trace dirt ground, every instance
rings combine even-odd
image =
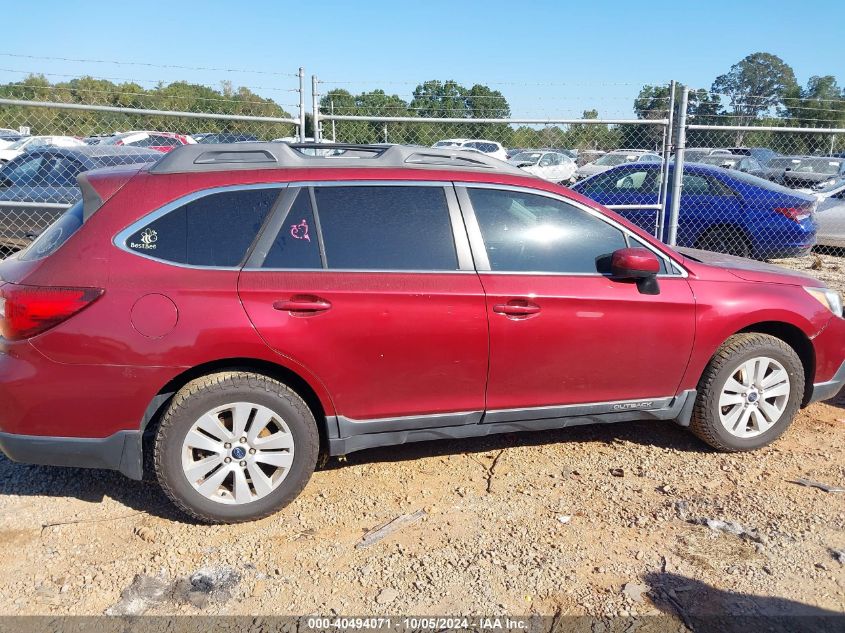
[[[316,473],[300,498],[282,512],[256,523],[233,526],[198,526],[176,513],[153,483],[130,481],[115,473],[18,465],[0,457],[0,614],[440,614],[545,614],[615,616],[671,615],[681,629],[691,614],[724,611],[741,614],[845,613],[845,493],[794,483],[800,479],[845,489],[845,397],[804,409],[786,435],[772,446],[751,454],[716,454],[674,423],[640,422],[377,449],[355,454]],[[372,530],[396,519],[385,531],[373,535]]]

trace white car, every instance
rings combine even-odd
[[[663,161],[659,154],[647,150],[627,149],[620,149],[608,152],[592,163],[588,163],[577,169],[576,176],[579,180],[585,178],[601,173],[613,167],[624,164],[631,163],[658,163]]]
[[[817,245],[839,248],[845,248],[845,179],[839,179],[833,183],[821,188],[812,191],[819,201],[816,210],[815,216],[818,227],[816,241]]]
[[[5,163],[13,159],[27,151],[37,147],[50,146],[68,147],[81,146],[85,146],[84,141],[68,136],[28,136],[12,143],[5,148],[0,150],[0,164]]]
[[[507,162],[522,169],[531,174],[543,179],[557,183],[568,184],[575,180],[576,163],[568,156],[559,152],[538,150],[536,151],[523,151],[511,157]]]
[[[482,139],[467,139],[458,138],[454,139],[446,139],[439,141],[432,146],[434,148],[446,149],[450,148],[473,149],[503,161],[507,161],[507,152],[501,143]]]

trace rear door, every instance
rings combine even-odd
[[[618,248],[644,246],[605,218],[561,198],[531,190],[469,185],[457,188],[479,272],[487,296],[490,331],[490,362],[487,403],[489,421],[498,421],[556,417],[548,408],[584,403],[613,410],[614,403],[631,400],[651,403],[656,407],[676,394],[693,344],[695,305],[690,287],[680,270],[667,269],[664,260],[659,295],[641,294],[634,283],[612,280],[607,274],[610,254]]]
[[[287,202],[281,206],[271,231],[266,232],[240,277],[239,292],[250,319],[271,348],[301,364],[322,381],[332,397],[344,435],[478,422],[483,411],[488,352],[487,323],[483,290],[475,272],[453,187],[444,183],[384,184],[362,183],[329,183],[289,188]]]

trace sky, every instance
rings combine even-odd
[[[219,87],[221,80],[248,87],[290,109],[297,103],[295,71],[304,66],[310,103],[310,74],[319,76],[321,93],[336,87],[358,92],[380,88],[408,99],[415,85],[427,79],[454,79],[467,86],[481,82],[501,91],[508,99],[514,117],[578,117],[585,108],[597,108],[602,118],[632,117],[632,103],[642,84],[662,84],[674,79],[695,87],[709,88],[714,78],[750,53],[761,51],[777,54],[792,66],[802,86],[813,75],[832,74],[845,84],[845,55],[841,0],[711,0],[707,2],[640,0],[502,2],[466,0],[308,2],[152,0],[139,2],[45,0],[15,4],[11,14],[6,10],[0,48],[0,82],[19,81],[29,72],[42,72],[53,82],[81,75],[135,81],[148,88],[162,81],[184,80]],[[144,63],[149,66],[30,58],[24,56]]]

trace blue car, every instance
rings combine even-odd
[[[816,226],[814,215],[815,198],[752,175],[711,165],[689,163],[684,166],[683,185],[679,213],[677,245],[760,259],[800,256],[809,252],[815,242]],[[657,205],[661,164],[638,164],[618,166],[575,184],[572,189],[604,205]],[[652,209],[635,208],[616,211],[651,234],[655,234],[656,212]],[[668,233],[668,216],[664,225]],[[670,181],[674,166],[670,165]]]

